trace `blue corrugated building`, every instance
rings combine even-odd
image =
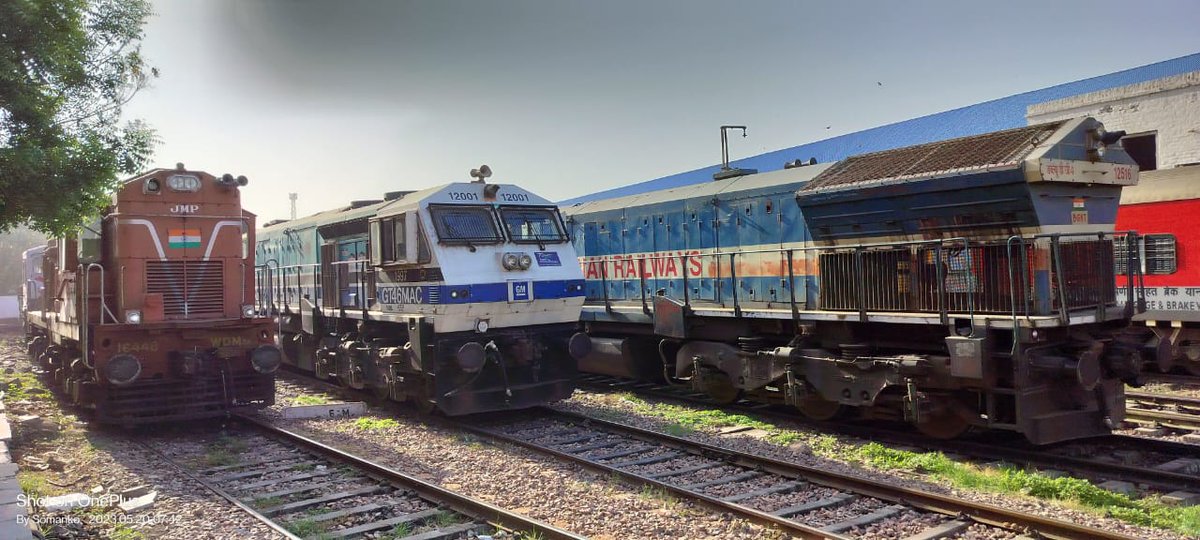
[[[1028,107],[1040,103],[1154,80],[1200,70],[1200,52],[1191,55],[1095,77],[1054,86],[930,115],[758,155],[731,162],[730,167],[756,170],[763,172],[781,169],[786,161],[798,159],[806,160],[811,157],[822,163],[837,161],[850,156],[1024,126]],[[631,195],[711,181],[720,165],[706,167],[562,201],[563,206],[581,202]]]

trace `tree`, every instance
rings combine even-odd
[[[144,168],[156,140],[153,131],[139,120],[122,124],[121,109],[158,71],[145,65],[140,50],[144,24],[151,13],[147,0],[0,0],[0,233],[26,222],[33,229],[58,236],[69,232],[105,207],[121,173],[131,174]]]

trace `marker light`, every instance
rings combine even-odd
[[[254,318],[257,312],[254,305],[241,305],[241,311],[244,318]]]
[[[521,253],[516,253],[510,252],[508,253],[504,253],[502,257],[502,266],[507,270],[517,270],[521,268]]]
[[[528,270],[532,265],[532,257],[525,253],[521,253],[519,259],[519,265],[522,270]]]
[[[174,191],[179,192],[195,192],[200,190],[201,182],[198,177],[191,175],[174,174],[168,177],[167,182],[169,188]]]
[[[485,333],[489,330],[490,326],[488,319],[479,319],[476,323],[476,331],[479,333]]]
[[[142,321],[142,313],[138,310],[127,310],[125,313],[125,319],[128,324],[140,324]]]

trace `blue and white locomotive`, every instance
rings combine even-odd
[[[1138,268],[1136,248],[1113,251],[1137,240],[1113,231],[1122,186],[1136,185],[1138,168],[1118,143],[1122,133],[1109,133],[1093,118],[1080,118],[846,158],[836,164],[815,164],[741,176],[725,171],[713,182],[618,198],[588,200],[565,209],[588,284],[582,322],[593,339],[593,353],[581,362],[581,371],[681,382],[725,402],[742,397],[793,405],[815,420],[850,414],[907,420],[932,437],[953,437],[972,427],[1015,431],[1040,444],[1108,433],[1124,416],[1123,381],[1137,381],[1141,339],[1127,330],[1134,303],[1122,305],[1114,291],[1115,267]],[[1137,298],[1141,287],[1133,277],[1122,283],[1125,298]]]
[[[257,233],[259,307],[277,316],[287,363],[353,388],[373,390],[383,398],[414,401],[420,408],[455,415],[532,406],[569,397],[574,388],[577,359],[590,351],[590,340],[576,328],[584,296],[584,281],[560,214],[553,203],[517,186],[483,182],[490,172],[486,167],[471,172],[477,182],[449,184],[414,192],[390,192],[381,201],[356,201],[348,206],[289,221],[272,222]]]

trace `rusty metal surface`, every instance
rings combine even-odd
[[[897,180],[1016,164],[1030,154],[1037,144],[1045,140],[1065,122],[1053,122],[1031,126],[868,154],[848,158],[829,168],[799,191],[808,192],[834,187],[841,187],[881,180]]]

